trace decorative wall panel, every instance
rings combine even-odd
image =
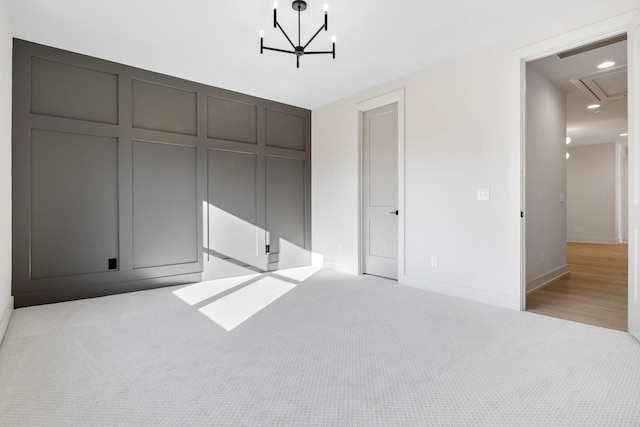
[[[272,252],[279,253],[285,248],[289,248],[295,252],[295,248],[305,249],[305,205],[304,201],[305,175],[304,160],[278,157],[267,157],[266,162],[266,224],[269,235],[268,243]]]
[[[257,108],[256,106],[219,98],[212,97],[208,97],[207,116],[207,136],[211,138],[255,144],[257,143]]]
[[[134,268],[139,268],[197,262],[197,222],[196,159],[196,147],[190,147],[142,141],[133,141],[133,248]]]
[[[137,128],[167,132],[186,135],[196,135],[197,131],[196,105],[197,99],[196,93],[176,88],[134,79],[132,83],[132,93],[133,127]]]
[[[259,243],[264,242],[263,231],[258,226],[256,169],[257,159],[256,154],[209,149],[208,154],[208,202],[207,206],[208,214],[208,255],[238,261],[244,263],[250,262],[264,250]]]
[[[267,109],[266,112],[266,145],[268,146],[305,151],[305,123],[306,119],[304,115],[300,115]]]
[[[118,79],[117,75],[39,58],[34,56],[31,60],[32,77],[31,82],[31,109],[32,113],[72,119],[111,124],[118,124]]]
[[[34,129],[31,133],[31,161],[30,200],[32,214],[30,219],[31,265],[31,278],[36,279],[69,275],[103,272],[109,270],[108,259],[118,258],[118,217],[117,138],[111,138]]]

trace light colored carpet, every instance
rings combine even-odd
[[[278,277],[289,285],[267,293],[272,303],[243,322],[231,321],[226,329],[213,321],[212,308],[221,307],[226,298],[237,305],[237,291],[257,283],[256,279],[197,298],[184,298],[183,286],[16,310],[0,349],[0,426],[38,425],[91,426],[99,425],[344,426],[503,425],[640,425],[640,343],[625,333],[522,312],[511,311],[424,292],[371,276],[355,277],[322,270],[304,282]]]

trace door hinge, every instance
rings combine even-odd
[[[522,210],[520,213],[520,217],[523,218],[524,217],[524,213]]]
[[[267,254],[270,253],[270,245],[266,245],[266,252]]]

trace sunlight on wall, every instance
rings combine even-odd
[[[256,272],[262,272],[276,268],[289,268],[308,265],[321,265],[323,261],[323,255],[315,254],[305,248],[303,225],[299,224],[293,228],[298,230],[285,238],[254,224],[255,218],[249,221],[210,203],[203,201],[203,216],[205,220],[203,227],[203,254],[205,262],[213,262],[212,268],[227,276],[235,275],[242,268],[246,268],[245,273],[250,274],[252,270]],[[204,276],[208,279],[224,276],[211,277]],[[270,245],[270,251],[265,250]]]
[[[294,262],[298,265],[311,265],[312,261],[312,253],[300,245],[304,243],[296,244],[292,242],[280,237],[277,239],[278,243],[278,250],[280,254],[279,256],[281,261],[283,255],[290,260],[297,260]],[[270,242],[273,243],[275,239],[271,237]],[[285,267],[286,268],[291,267],[291,263]]]
[[[209,249],[213,250],[240,261],[251,261],[255,256],[259,255],[259,242],[264,239],[264,231],[259,227],[209,203],[208,208],[208,223],[217,225],[215,227],[209,226],[208,235]]]

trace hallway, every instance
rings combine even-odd
[[[527,311],[622,331],[627,331],[628,267],[628,244],[607,245],[603,244],[567,243],[567,255],[570,273],[557,279],[543,288],[527,296]]]

